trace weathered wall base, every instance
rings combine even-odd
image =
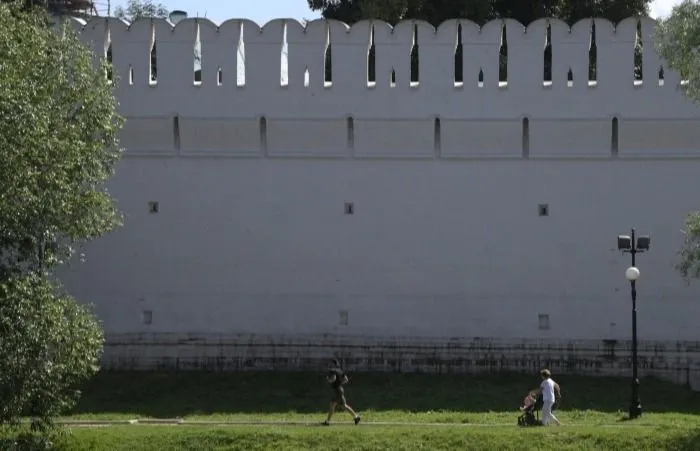
[[[534,339],[508,340],[488,338],[459,338],[427,339],[403,337],[382,338],[348,336],[312,335],[283,336],[236,334],[190,334],[122,334],[109,336],[103,359],[104,369],[125,370],[200,370],[229,371],[264,370],[320,370],[332,356],[341,358],[347,368],[353,371],[378,371],[444,373],[468,373],[507,371],[535,373],[546,366],[556,373],[570,373],[607,376],[628,376],[631,371],[631,342],[608,340],[538,340]],[[640,376],[654,376],[700,390],[700,342],[641,342],[639,346],[639,360]]]

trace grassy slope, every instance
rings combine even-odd
[[[505,375],[485,377],[378,374],[353,374],[347,390],[348,399],[363,415],[363,423],[358,427],[347,425],[350,415],[339,413],[337,420],[345,424],[325,428],[317,425],[305,426],[243,425],[227,427],[188,426],[120,426],[93,429],[73,428],[58,449],[104,451],[135,450],[295,450],[304,449],[345,450],[492,450],[518,450],[534,447],[541,450],[589,450],[593,449],[644,450],[674,449],[679,451],[700,449],[700,395],[682,387],[654,380],[642,380],[642,391],[645,413],[640,420],[624,421],[630,390],[628,380],[605,378],[559,377],[565,399],[557,414],[567,425],[560,428],[516,428],[518,406],[524,394],[539,383],[536,377]],[[176,418],[215,420],[280,420],[320,422],[324,417],[329,394],[321,372],[316,374],[290,373],[103,373],[87,386],[82,401],[69,416],[75,419]],[[426,426],[376,425],[377,421],[418,422]],[[449,423],[442,426],[427,425],[434,422]]]
[[[182,417],[188,419],[321,421],[327,406],[329,391],[320,373],[102,373],[86,387],[83,398],[70,417],[85,419],[164,418]],[[519,404],[528,390],[538,385],[538,378],[515,375],[472,377],[459,375],[377,374],[355,373],[346,390],[348,402],[362,413],[365,421],[377,421],[515,424]],[[557,415],[568,424],[590,425],[603,424],[619,424],[628,405],[630,392],[628,380],[609,378],[590,378],[563,376],[557,378],[563,390],[563,401]],[[682,387],[652,379],[642,381],[642,399],[646,414],[636,423],[679,425],[700,421],[700,393],[693,393]],[[337,420],[348,421],[350,416],[339,411]]]
[[[700,434],[697,430],[669,428],[611,428],[577,427],[519,429],[514,427],[475,428],[455,427],[349,427],[323,428],[319,426],[301,428],[260,426],[225,428],[177,427],[156,426],[145,427],[124,426],[102,429],[75,429],[59,449],[104,451],[179,450],[303,450],[312,449],[335,450],[378,450],[382,449],[403,450],[518,450],[535,448],[539,450],[588,450],[597,449],[632,450],[658,450],[695,451],[700,449]]]

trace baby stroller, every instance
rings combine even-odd
[[[517,424],[522,427],[531,426],[541,426],[542,422],[539,418],[538,410],[541,410],[543,403],[543,399],[541,394],[536,396],[534,392],[529,392],[525,398],[520,409],[522,413],[518,418]]]

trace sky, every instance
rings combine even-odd
[[[319,14],[309,10],[307,0],[267,0],[263,1],[249,0],[159,0],[170,10],[182,10],[188,12],[190,17],[206,17],[216,23],[220,23],[231,18],[246,18],[252,20],[261,25],[275,18],[312,19],[319,18]],[[671,10],[674,5],[680,3],[682,0],[654,0],[651,4],[651,17],[665,17]],[[96,0],[95,3],[101,15],[106,15],[108,3],[111,3],[112,12],[116,6],[125,5],[127,0]]]

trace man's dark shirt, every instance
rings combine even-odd
[[[335,375],[335,379],[331,384],[331,385],[334,390],[338,390],[342,385],[343,380],[345,376],[345,373],[339,368],[333,368],[335,369],[330,369],[328,375],[329,378],[334,375]]]

